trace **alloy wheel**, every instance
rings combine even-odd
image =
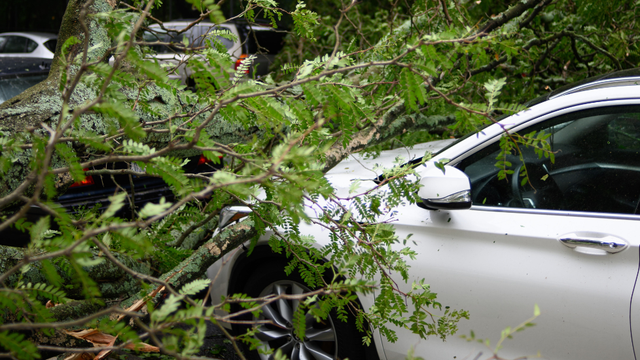
[[[336,332],[333,321],[330,316],[323,320],[317,321],[309,311],[305,315],[305,333],[303,338],[299,338],[293,328],[293,317],[300,304],[299,300],[280,299],[263,307],[261,319],[270,320],[274,323],[262,325],[256,336],[262,343],[262,350],[274,349],[274,353],[270,355],[260,354],[260,358],[264,360],[273,359],[276,350],[280,349],[290,360],[331,360],[336,359],[338,353]],[[271,284],[262,291],[260,296],[288,294],[297,295],[310,291],[307,287],[297,282],[289,280],[283,280]]]

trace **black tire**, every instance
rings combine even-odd
[[[282,299],[263,307],[261,319],[270,319],[280,326],[261,325],[261,332],[257,337],[266,349],[279,349],[291,360],[322,360],[343,359],[358,360],[366,358],[362,338],[363,334],[358,331],[355,325],[355,320],[351,318],[346,322],[339,320],[333,313],[326,320],[318,322],[310,315],[306,319],[305,339],[299,339],[294,335],[291,324],[291,316],[297,307],[297,302]],[[261,264],[246,281],[243,292],[251,297],[261,297],[271,294],[283,293],[292,294],[300,294],[310,290],[297,272],[287,276],[284,271],[285,262],[270,262]],[[273,355],[265,355],[254,351],[247,357],[256,360],[262,360],[273,359]],[[238,327],[238,330],[244,332],[247,328]]]

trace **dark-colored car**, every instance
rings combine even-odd
[[[107,197],[126,191],[129,195],[125,204],[115,215],[120,217],[132,219],[136,217],[136,211],[140,210],[147,203],[159,203],[162,198],[170,202],[175,199],[175,195],[170,187],[159,177],[129,175],[128,173],[119,175],[99,175],[87,176],[84,181],[72,184],[70,188],[56,200],[68,213],[72,214],[99,206],[103,209],[107,208],[110,202]],[[22,232],[12,227],[0,233],[0,245],[23,247],[30,243],[30,234]],[[189,158],[189,162],[183,167],[186,173],[203,173],[215,171],[220,168],[222,164],[215,164],[200,155]],[[142,171],[134,164],[120,162],[97,166],[95,170],[106,168],[114,170],[123,169],[130,169],[136,171]],[[34,223],[41,217],[49,215],[37,206],[32,206],[26,215],[27,221]]]
[[[125,190],[130,196],[126,204],[116,215],[125,218],[135,218],[135,211],[140,209],[148,202],[158,203],[163,196],[168,202],[174,200],[175,196],[171,189],[161,178],[146,176],[131,176],[127,173],[117,175],[96,175],[86,177],[84,181],[75,183],[62,195],[56,201],[72,214],[84,209],[90,209],[96,206],[106,207],[109,203],[108,197]],[[50,70],[51,60],[38,58],[0,57],[0,103],[8,100],[43,80],[46,79]],[[189,157],[189,161],[183,168],[186,173],[201,173],[214,171],[222,166],[208,160],[202,155]],[[29,234],[12,227],[0,233],[0,245],[19,246],[26,246],[30,240]],[[99,166],[94,170],[106,168],[112,170],[129,169],[139,172],[143,171],[136,165],[119,162]],[[48,214],[38,207],[32,206],[27,215],[27,221],[33,222]]]

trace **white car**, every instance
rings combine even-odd
[[[411,263],[411,282],[425,277],[443,305],[470,311],[470,320],[460,320],[458,333],[444,342],[436,338],[421,339],[406,329],[396,328],[399,340],[393,344],[374,332],[375,352],[349,354],[350,358],[404,359],[411,347],[416,355],[429,359],[485,359],[491,357],[492,351],[477,342],[468,342],[460,337],[474,331],[476,338],[489,338],[494,346],[506,326],[514,327],[532,316],[535,303],[542,313],[535,321],[536,325],[506,341],[499,354],[505,358],[533,356],[539,353],[546,359],[634,359],[640,346],[640,294],[635,294],[639,269],[640,217],[640,76],[636,76],[601,78],[551,95],[532,103],[530,108],[486,128],[482,131],[454,142],[435,154],[432,160],[417,169],[421,177],[420,204],[400,207],[393,223],[400,239],[412,233],[419,256]],[[269,251],[263,237],[249,257],[243,249],[233,252],[209,268],[214,302],[224,295],[242,292],[258,295],[281,292],[300,292],[306,288],[298,278],[285,276],[281,266],[287,262]],[[296,339],[290,331],[291,303],[281,302],[265,309],[265,316],[282,326],[267,328],[259,337],[267,348],[282,348],[291,359],[333,359],[344,356],[344,349],[359,349],[358,336],[347,333],[351,329],[332,321],[308,330],[306,339]],[[514,155],[507,155],[515,174],[499,181],[496,156],[505,130],[513,134],[546,133],[556,161],[536,155],[532,149],[521,146],[524,162],[531,184],[522,185],[519,173],[523,163]],[[360,178],[364,187],[372,179],[370,162],[360,158],[342,162],[326,175],[337,188],[349,188],[349,180]],[[313,235],[320,245],[328,241],[328,230],[307,225],[300,228],[303,233]],[[390,166],[396,155],[406,154],[406,149],[384,153],[376,162]],[[417,156],[424,154],[425,147],[441,148],[448,141],[425,144],[412,151]],[[373,296],[360,296],[359,300],[366,309],[373,303]],[[446,162],[445,171],[435,166],[435,161]]]
[[[4,33],[0,33],[0,57],[27,57],[36,58],[53,59],[55,51],[58,36],[56,34],[33,32],[8,32]]]
[[[234,23],[214,24],[205,20],[192,26],[193,21],[185,20],[176,20],[163,23],[164,30],[159,24],[150,25],[150,31],[144,32],[144,39],[156,53],[154,57],[162,63],[177,65],[179,69],[169,74],[169,79],[179,79],[183,84],[192,85],[191,78],[193,70],[185,66],[184,61],[188,60],[191,50],[204,47],[217,31],[219,33],[215,37],[226,49],[237,69],[241,61],[250,55],[254,55],[251,71],[246,72],[256,77],[267,74],[270,65],[275,55],[279,52],[283,45],[283,38],[286,32],[278,32],[267,26]],[[221,33],[228,33],[230,37],[221,36]],[[168,43],[176,44],[174,46],[162,45]],[[156,42],[164,44],[152,44]]]

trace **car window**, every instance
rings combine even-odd
[[[231,33],[229,30],[223,27],[218,27],[208,26],[202,25],[202,33],[200,38],[196,42],[197,46],[204,46],[205,42],[209,42],[213,39],[219,42],[228,50],[234,47],[234,42],[221,36],[214,36],[212,35],[214,31],[224,32],[227,33]]]
[[[261,27],[255,28],[248,26],[239,26],[240,34],[241,38],[240,39],[243,45],[243,52],[250,54],[262,53],[267,54],[278,54],[284,46],[284,38],[287,34],[284,32],[278,32],[269,28],[266,29]]]
[[[186,33],[178,34],[170,32],[158,31],[160,32],[145,32],[143,37],[146,42],[157,42],[168,43],[181,44],[186,36]],[[156,53],[160,54],[182,52],[182,48],[179,46],[173,46],[156,44],[150,46]]]
[[[34,41],[30,39],[26,38],[25,37],[26,43],[26,52],[28,53],[32,52],[37,48],[38,44]]]
[[[635,151],[640,150],[640,121],[638,121],[636,117],[619,117],[610,123],[607,128],[608,141],[609,145],[617,149]]]
[[[7,36],[3,47],[2,48],[1,53],[26,53],[26,47],[28,39],[24,37],[18,36]]]
[[[471,183],[472,201],[475,206],[490,206],[633,214],[638,212],[640,197],[640,107],[612,107],[578,112],[549,120],[520,131],[520,135],[545,133],[555,160],[539,155],[532,146],[521,145],[509,153],[499,157],[501,151],[498,141],[460,162],[457,166],[468,175]],[[503,180],[497,177],[502,167],[508,172]],[[498,166],[501,159],[508,166]],[[528,173],[528,181],[524,176]]]
[[[46,41],[44,44],[45,47],[52,52],[56,53],[55,52],[55,50],[57,43],[57,39],[53,39]]]

